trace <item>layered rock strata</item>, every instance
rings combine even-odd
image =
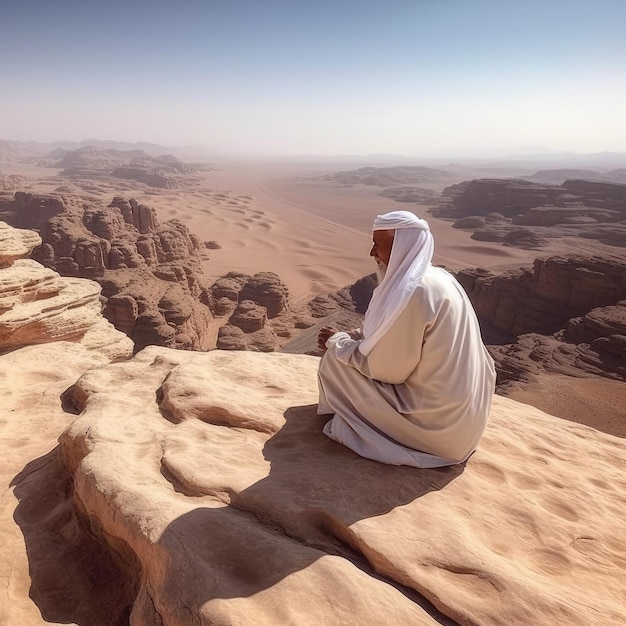
[[[626,247],[626,184],[599,181],[579,180],[567,180],[560,185],[543,185],[525,180],[503,179],[479,179],[452,185],[442,191],[442,202],[431,211],[434,215],[456,219],[454,227],[473,230],[472,238],[482,241],[501,242],[506,245],[532,249],[547,246],[551,238],[577,236],[598,241],[613,246]],[[497,222],[481,223],[480,218],[495,213],[502,217]]]
[[[497,363],[499,385],[502,390],[518,381],[530,381],[544,370],[576,376],[599,375],[626,382],[626,262],[618,257],[557,257],[536,260],[532,268],[522,269],[498,275],[481,269],[459,271],[457,277],[468,293],[482,322],[485,338]]]
[[[0,221],[0,350],[5,351],[28,345],[61,341],[73,341],[82,343],[87,348],[101,351],[113,360],[128,357],[132,352],[133,344],[126,336],[119,332],[101,315],[100,286],[95,282],[82,279],[63,278],[57,273],[44,267],[32,259],[23,259],[41,240],[34,232],[17,230]]]
[[[317,358],[297,355],[214,352],[201,354],[150,347],[125,364],[90,371],[64,396],[81,415],[61,437],[62,456],[73,477],[75,502],[126,574],[131,624],[291,624],[314,623],[376,624],[385,623],[489,625],[516,624],[590,626],[622,623],[626,618],[622,580],[626,564],[623,544],[626,453],[621,440],[500,397],[494,398],[491,419],[480,447],[464,466],[435,470],[390,467],[363,459],[321,435],[326,417],[315,415]]]

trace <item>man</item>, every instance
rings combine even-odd
[[[319,367],[320,396],[318,414],[335,414],[323,429],[325,434],[364,457],[389,464],[429,468],[462,463],[475,451],[486,425],[496,378],[494,364],[482,341],[477,317],[464,290],[450,273],[432,265],[434,242],[427,222],[406,211],[395,211],[376,217],[373,228],[373,246],[370,252],[379,266],[379,282],[366,313],[362,331],[340,332],[325,328],[320,331],[317,343],[326,350]]]

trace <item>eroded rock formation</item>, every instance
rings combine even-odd
[[[217,348],[231,350],[250,350],[266,352],[273,351],[284,342],[284,337],[290,337],[295,326],[289,306],[289,297],[288,290],[277,275],[271,272],[260,272],[252,276],[236,272],[230,272],[210,285],[206,292],[205,300],[215,315],[225,320],[219,331],[217,342]]]
[[[132,342],[124,335],[116,330],[101,314],[100,286],[93,281],[63,277],[33,260],[24,258],[41,240],[34,232],[15,229],[0,221],[0,351],[12,350],[23,346],[60,341],[80,342],[84,347],[102,352],[111,360],[130,357],[133,347]]]
[[[75,150],[66,150],[56,151],[38,164],[48,167],[55,167],[62,168],[61,176],[68,178],[97,178],[105,176],[113,178],[132,180],[157,188],[174,188],[179,187],[179,178],[184,178],[188,182],[188,177],[196,172],[192,168],[171,155],[151,156],[140,150],[128,150],[102,149],[92,146],[84,146]]]
[[[506,245],[532,249],[546,246],[551,238],[574,236],[597,240],[610,245],[626,247],[626,185],[603,181],[567,180],[560,185],[545,185],[523,180],[501,179],[479,179],[452,185],[443,191],[443,202],[432,210],[434,215],[456,219],[455,227],[473,230],[473,238],[482,241],[502,242]],[[480,218],[496,212],[504,218],[495,222],[480,224]]]
[[[117,197],[106,207],[79,203],[76,199],[59,196],[37,196],[30,194],[16,194],[12,205],[13,221],[39,229],[44,243],[33,251],[33,258],[64,276],[90,278],[100,283],[106,302],[103,314],[117,327],[129,334],[138,349],[151,344],[188,349],[208,349],[215,346],[217,328],[209,308],[200,301],[203,292],[201,264],[197,252],[201,244],[179,220],[159,222],[153,209],[134,200]]]
[[[480,269],[458,271],[457,277],[468,293],[483,325],[486,340],[496,361],[500,388],[504,390],[518,381],[529,381],[545,370],[576,376],[599,375],[626,381],[626,262],[618,257],[611,258],[557,257],[536,260],[533,267],[497,275]]]
[[[61,437],[62,458],[72,474],[76,503],[124,571],[132,624],[303,624],[517,624],[590,626],[622,623],[626,618],[622,596],[624,508],[623,469],[626,456],[621,440],[496,396],[491,419],[480,447],[464,466],[433,470],[386,466],[361,458],[321,435],[326,417],[315,415],[317,358],[298,355],[215,352],[204,354],[150,347],[126,364],[89,371],[64,397],[81,415]]]

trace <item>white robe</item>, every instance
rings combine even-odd
[[[320,362],[319,373],[320,396],[318,414],[334,413],[334,417],[325,425],[324,433],[364,457],[385,463],[426,468],[457,464],[467,459],[476,448],[487,423],[496,377],[494,363],[483,344],[477,318],[468,297],[455,278],[443,269],[430,266],[425,273],[423,282],[399,317],[366,357],[358,349],[360,339],[343,332],[336,333],[327,342],[328,350]]]

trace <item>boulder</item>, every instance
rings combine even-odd
[[[251,277],[243,286],[239,295],[239,300],[250,300],[266,308],[268,318],[272,319],[285,312],[289,305],[289,296],[287,287],[281,282],[279,276],[272,272],[260,272]]]
[[[230,324],[239,327],[245,333],[251,333],[262,329],[267,319],[267,310],[263,307],[250,300],[243,300],[238,306],[230,318]]]

